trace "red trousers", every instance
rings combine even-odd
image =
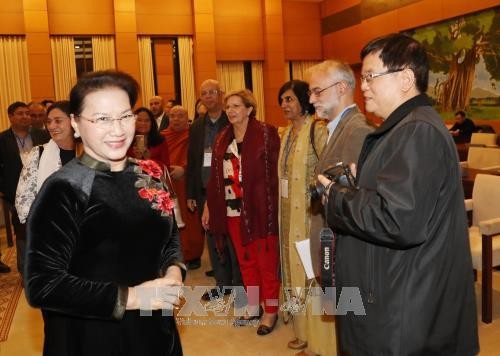
[[[243,281],[249,295],[248,301],[249,305],[257,305],[264,302],[264,308],[266,313],[277,313],[279,304],[279,295],[280,283],[278,275],[279,261],[279,243],[278,236],[274,235],[252,241],[244,247],[242,243],[240,225],[240,217],[227,217],[227,221],[228,231],[236,253]],[[259,289],[259,300],[255,300],[256,296],[248,292],[248,286],[257,286]]]

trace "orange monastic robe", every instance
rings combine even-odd
[[[204,247],[204,233],[201,224],[200,218],[197,212],[193,213],[187,209],[186,188],[186,184],[185,175],[179,180],[173,180],[174,190],[177,195],[183,219],[186,225],[180,232],[182,250],[185,261],[190,261],[201,257]],[[161,131],[161,133],[167,140],[169,150],[170,164],[180,166],[186,169],[187,163],[188,140],[189,132],[188,128],[178,133],[170,128]]]

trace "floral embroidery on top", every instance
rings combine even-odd
[[[160,211],[162,216],[172,216],[174,206],[174,202],[166,187],[167,187],[162,169],[155,161],[149,160],[139,160],[130,158],[130,162],[135,163],[134,168],[134,172],[138,174],[138,179],[135,183],[135,187],[139,189],[138,193],[140,197],[147,200],[152,203],[152,208]]]

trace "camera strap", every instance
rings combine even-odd
[[[321,280],[321,285],[323,288],[335,286],[335,273],[334,269],[335,265],[335,234],[332,229],[328,227],[324,227],[320,232],[321,265],[321,270],[320,274]]]

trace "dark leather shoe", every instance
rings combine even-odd
[[[214,277],[214,271],[212,270],[208,270],[210,271],[206,271],[205,274],[207,277]]]
[[[11,268],[7,265],[4,263],[0,261],[0,273],[7,273],[11,272]]]
[[[260,319],[262,316],[264,312],[262,306],[259,306],[259,315],[256,315],[248,317],[242,316],[238,318],[233,322],[233,326],[237,327],[242,326],[254,325],[255,321]]]
[[[189,270],[193,270],[197,269],[201,267],[201,261],[198,257],[198,259],[191,260],[186,262],[186,266],[188,269]]]
[[[258,335],[263,336],[270,334],[274,329],[276,325],[278,318],[276,314],[275,320],[271,326],[269,326],[262,324],[258,326],[257,333]]]
[[[224,292],[221,293],[219,288],[214,288],[209,291],[205,292],[202,296],[202,300],[207,301],[214,300],[224,296],[224,295],[228,295],[231,294],[232,290],[229,288],[228,290],[227,288],[222,291]]]

